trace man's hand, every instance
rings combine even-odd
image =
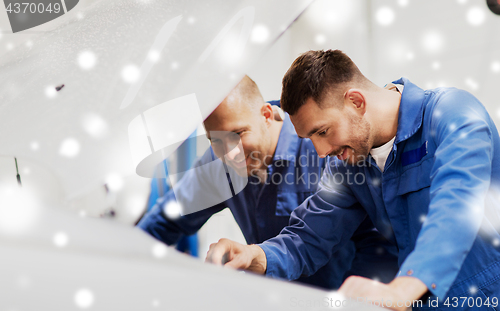
[[[264,274],[267,267],[267,259],[263,250],[258,245],[245,245],[226,239],[220,239],[218,243],[211,244],[205,261],[219,265],[223,265],[237,269],[241,269],[251,271],[255,273]]]
[[[347,297],[353,298],[353,300],[362,301],[357,299],[364,299],[380,303],[381,306],[395,310],[402,311],[406,310],[408,305],[412,304],[426,293],[427,289],[426,285],[417,278],[404,276],[395,278],[391,283],[386,284],[365,278],[356,276],[351,276],[345,280],[338,291]]]

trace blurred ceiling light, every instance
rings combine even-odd
[[[267,27],[261,24],[253,27],[251,34],[251,41],[255,43],[262,43],[266,42],[269,36],[269,31]]]
[[[60,147],[59,152],[60,155],[65,157],[72,158],[78,155],[80,151],[80,144],[76,139],[72,138],[67,138],[62,142]]]
[[[326,41],[326,36],[322,34],[317,34],[314,39],[316,44],[321,45],[323,45]]]
[[[89,70],[93,68],[96,64],[97,62],[97,58],[95,54],[91,51],[82,51],[78,56],[78,63],[80,67],[84,70]]]
[[[485,10],[482,8],[477,6],[471,8],[467,11],[467,15],[466,17],[468,22],[473,26],[478,26],[484,23],[486,16]]]
[[[88,113],[83,116],[82,120],[82,124],[85,131],[91,136],[97,138],[101,138],[105,136],[108,132],[108,126],[105,120],[100,116],[94,113]]]
[[[500,72],[500,62],[498,61],[494,61],[491,65],[491,70],[495,73],[496,73]]]
[[[442,47],[443,45],[443,41],[442,37],[439,33],[435,32],[429,32],[424,35],[422,40],[423,46],[428,52],[435,52],[439,51]]]
[[[382,7],[377,10],[376,15],[376,19],[379,24],[383,26],[387,26],[393,23],[395,16],[394,12],[391,8],[387,7]]]
[[[398,0],[398,4],[403,7],[407,6],[409,4],[409,0]]]
[[[94,302],[94,296],[93,292],[88,289],[84,288],[79,290],[75,293],[74,300],[76,306],[82,309],[86,309],[92,306]]]
[[[138,67],[137,66],[133,64],[129,64],[123,68],[121,73],[123,81],[130,84],[135,82],[139,79],[140,75],[140,71]]]

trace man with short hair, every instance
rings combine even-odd
[[[248,244],[259,243],[276,235],[288,224],[291,211],[315,192],[326,162],[318,157],[310,140],[298,138],[287,115],[282,122],[275,120],[272,105],[264,101],[254,81],[245,76],[242,80],[206,120],[204,124],[211,146],[192,169],[187,172],[167,195],[158,200],[157,204],[140,222],[138,226],[158,239],[170,245],[175,243],[182,234],[190,235],[197,231],[212,215],[228,207],[231,211]],[[387,282],[391,281],[397,271],[396,249],[374,229],[373,224],[367,218],[355,224],[353,237],[321,264],[314,275],[311,271],[305,270],[292,279],[328,289],[338,288],[347,275],[361,275]],[[176,219],[169,210],[174,199],[181,204],[184,216]],[[221,158],[224,165],[218,166],[213,162]],[[230,180],[228,188],[227,174]],[[332,225],[331,230],[337,229]]]
[[[242,246],[225,239],[212,246],[208,254],[215,263],[222,253],[232,259],[226,265],[278,277],[295,278],[302,270],[314,271],[337,249],[350,239],[354,228],[368,215],[379,231],[398,246],[400,268],[398,276],[390,284],[382,284],[360,277],[349,277],[339,289],[346,296],[381,302],[384,307],[402,310],[415,300],[422,299],[421,303],[413,304],[413,311],[424,307],[469,310],[497,308],[500,294],[500,207],[495,189],[500,183],[500,138],[494,123],[481,103],[469,93],[453,88],[440,88],[424,91],[403,77],[382,89],[364,77],[349,57],[340,51],[308,51],[298,57],[284,76],[281,104],[290,117],[298,136],[311,139],[320,157],[330,156],[318,192],[293,211],[289,225],[277,236],[258,245]]]

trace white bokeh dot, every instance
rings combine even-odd
[[[432,52],[436,52],[440,50],[442,48],[443,44],[443,39],[441,35],[437,32],[432,31],[425,34],[424,35],[422,41],[423,46],[427,51]]]
[[[155,308],[160,306],[160,301],[158,299],[154,299],[152,302],[152,306],[155,307]]]
[[[477,90],[479,87],[479,85],[476,81],[471,78],[467,78],[465,81],[465,84],[473,90]]]
[[[9,43],[6,44],[7,51],[8,49],[9,51],[13,49],[14,47],[14,45],[13,44],[9,42]]]
[[[500,63],[499,61],[495,61],[493,62],[492,62],[491,66],[491,70],[495,73],[496,73],[500,72]]]
[[[76,139],[72,138],[66,138],[61,144],[59,149],[59,153],[60,155],[65,157],[72,158],[78,155],[80,151],[80,144]]]
[[[189,24],[194,24],[196,21],[196,19],[192,16],[188,18],[187,21]]]
[[[45,89],[45,95],[49,98],[54,98],[57,94],[57,92],[54,86],[47,86]]]
[[[457,127],[455,123],[451,123],[449,126],[449,130],[451,131],[455,131]]]
[[[0,232],[9,235],[16,235],[25,233],[33,229],[35,224],[38,222],[41,209],[41,207],[35,195],[26,188],[15,186],[0,184]]]
[[[174,201],[170,201],[164,208],[165,215],[170,219],[174,220],[180,217],[181,213],[181,206],[178,202]]]
[[[91,136],[95,138],[103,138],[108,132],[108,126],[106,122],[100,115],[93,113],[87,113],[83,115],[82,120],[82,125],[85,131]]]
[[[97,62],[97,58],[95,54],[91,51],[83,51],[78,54],[78,59],[77,59],[79,67],[85,70],[89,70],[93,68],[96,64]]]
[[[25,290],[31,287],[33,282],[32,283],[32,279],[26,275],[21,275],[17,277],[15,283],[17,288],[24,290]]]
[[[139,68],[135,65],[133,64],[129,64],[123,68],[121,73],[122,77],[123,80],[127,83],[132,83],[136,82],[139,78],[140,76],[140,72]]]
[[[466,20],[473,26],[478,26],[484,23],[484,22],[486,18],[486,14],[485,10],[481,7],[476,6],[471,8],[467,11]]]
[[[174,71],[176,69],[179,68],[179,64],[176,62],[172,62],[171,67]]]
[[[432,69],[437,70],[441,68],[441,66],[440,62],[436,61],[432,63]]]
[[[23,170],[23,174],[26,175],[30,175],[31,173],[31,169],[29,167],[25,167]]]
[[[470,286],[469,291],[469,292],[471,295],[475,295],[478,291],[478,290],[477,286],[474,285]]]
[[[437,83],[437,87],[445,87],[449,84],[448,83],[444,81],[440,81]]]
[[[61,248],[66,246],[68,243],[69,239],[68,235],[64,232],[57,232],[53,237],[53,241],[54,245]]]
[[[80,210],[78,214],[79,216],[79,217],[83,218],[87,216],[87,212],[84,210]]]
[[[327,38],[326,37],[324,34],[317,34],[314,38],[316,44],[320,45],[324,45],[322,44],[326,43]]]
[[[76,14],[78,20],[81,20],[85,17],[83,13],[82,12],[78,12],[77,15]]]
[[[253,27],[251,34],[251,41],[255,43],[262,43],[266,42],[269,37],[269,32],[268,28],[264,25],[260,24]]]
[[[168,252],[168,249],[166,245],[158,242],[159,243],[155,243],[152,248],[152,253],[155,258],[162,258],[166,256]]]
[[[74,301],[77,307],[84,309],[91,307],[94,303],[95,298],[93,292],[90,290],[85,288],[81,288],[83,289],[80,289],[76,292],[74,297]]]
[[[153,62],[157,62],[160,58],[160,55],[159,51],[155,50],[150,50],[148,54],[148,59]]]
[[[410,52],[409,51],[406,55],[406,58],[409,60],[413,60],[415,56],[414,53]]]
[[[124,182],[123,178],[118,174],[114,173],[110,173],[106,178],[105,182],[109,189],[114,192],[120,191],[123,188]]]
[[[33,46],[33,42],[31,40],[27,40],[29,41],[26,41],[25,45],[29,48],[31,48]]]
[[[500,239],[496,238],[492,241],[493,246],[497,247],[500,246]]]
[[[423,214],[419,217],[419,221],[422,223],[425,222],[427,216],[425,215],[427,214]]]
[[[408,5],[409,4],[409,0],[398,0],[398,4],[402,7],[404,7]]]
[[[466,0],[457,0],[458,3],[462,5],[466,3],[468,1]]]
[[[30,148],[34,151],[35,151],[39,150],[40,146],[40,144],[38,142],[34,141],[30,143]]]
[[[393,23],[395,16],[394,12],[391,8],[387,7],[382,7],[377,10],[376,15],[376,19],[379,24],[385,26],[387,26]]]

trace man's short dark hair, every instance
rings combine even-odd
[[[350,82],[360,82],[367,80],[362,74],[358,68],[350,58],[340,50],[315,51],[311,50],[302,54],[296,59],[288,70],[283,79],[282,84],[281,106],[289,115],[294,115],[307,100],[311,98],[322,107],[322,101],[326,93],[334,91]]]

